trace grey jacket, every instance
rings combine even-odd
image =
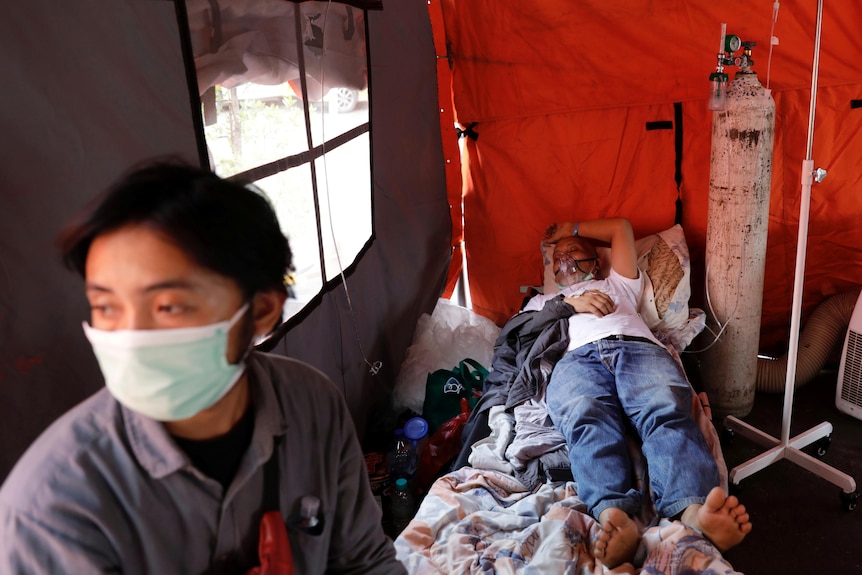
[[[564,302],[562,294],[548,301],[541,310],[522,312],[514,316],[506,323],[496,341],[490,371],[483,388],[483,394],[471,413],[462,433],[462,449],[453,465],[453,470],[467,465],[472,445],[477,441],[489,435],[488,417],[490,408],[496,405],[504,405],[510,409],[535,396],[546,383],[556,362],[563,356],[568,345],[568,318],[575,313],[572,307]]]
[[[233,481],[224,494],[221,484],[197,471],[159,423],[122,407],[104,388],[49,426],[20,459],[0,490],[0,574],[92,573],[163,574],[242,573],[257,562],[257,542],[263,495],[263,464],[272,456],[275,436],[283,436],[278,452],[281,513],[286,522],[297,574],[348,573],[405,574],[381,525],[381,515],[371,493],[363,456],[342,394],[323,373],[299,361],[253,351],[248,360],[250,389],[255,415],[253,437]],[[291,527],[290,518],[296,516],[301,496],[317,496],[324,519],[322,533],[313,535]]]

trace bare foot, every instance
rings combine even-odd
[[[699,530],[722,552],[741,542],[746,535],[751,531],[752,526],[745,508],[735,496],[725,496],[724,491],[719,487],[715,487],[709,493],[703,505],[691,505],[683,512],[682,522]]]
[[[638,546],[640,535],[637,525],[625,512],[618,508],[608,507],[601,512],[599,519],[601,530],[593,547],[593,556],[607,567],[612,569],[625,563],[630,563],[633,559]]]

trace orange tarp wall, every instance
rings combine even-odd
[[[604,0],[558,1],[442,0],[443,28],[432,20],[437,38],[444,34],[449,67],[442,81],[450,88],[456,120],[463,129],[471,125],[476,138],[462,138],[462,180],[449,197],[464,196],[464,237],[473,309],[501,325],[519,309],[524,295],[518,287],[542,285],[539,239],[550,222],[618,215],[630,218],[638,237],[673,226],[679,198],[692,261],[692,305],[704,308],[703,277],[709,184],[712,112],[707,109],[708,77],[715,69],[722,24],[744,41],[754,42],[754,68],[762,84],[771,89],[777,107],[761,331],[761,351],[776,354],[786,348],[790,322],[801,193],[801,164],[806,155],[817,10],[816,1],[781,1],[773,33],[779,40],[769,59],[774,3],[766,1],[703,2]],[[862,4],[831,2],[823,12],[813,152],[814,164],[827,170],[829,176],[812,187],[802,319],[828,295],[859,288],[862,283],[862,190],[860,186],[862,108],[855,107],[862,94]],[[461,228],[453,216],[454,238],[460,238]],[[452,278],[460,268],[460,258],[453,258]],[[444,124],[444,137],[456,137]],[[738,68],[727,67],[731,80]],[[681,134],[680,155],[674,144]]]

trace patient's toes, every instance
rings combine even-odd
[[[600,515],[601,530],[597,536],[593,548],[593,555],[604,565],[612,569],[624,563],[631,562],[635,554],[640,536],[637,526],[631,518],[622,510],[615,508],[606,508]]]
[[[600,530],[593,544],[594,556],[601,558],[606,550],[614,529],[612,525],[608,524],[604,525],[600,525]]]
[[[698,510],[695,517],[694,526],[702,531],[706,537],[710,539],[719,550],[723,551],[739,543],[752,528],[748,513],[735,496],[725,496],[722,488],[716,487],[708,495],[705,502]]]
[[[709,492],[703,504],[704,508],[711,512],[719,512],[723,507],[729,510],[730,509],[736,507],[738,504],[738,500],[734,495],[726,496],[721,488],[716,487]]]

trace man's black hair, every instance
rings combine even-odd
[[[236,281],[247,299],[259,291],[273,289],[285,292],[285,275],[290,267],[292,256],[288,242],[281,230],[275,212],[265,196],[243,183],[224,179],[209,171],[188,165],[176,160],[159,160],[132,170],[108,189],[77,223],[67,228],[60,238],[59,243],[64,263],[83,276],[89,248],[96,237],[131,224],[145,225],[164,235],[198,264]]]

